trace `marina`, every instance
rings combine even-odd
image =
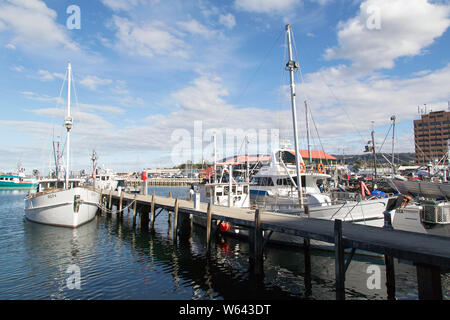
[[[450,66],[445,56],[450,24],[450,5],[441,1],[363,0],[344,4],[336,1],[278,0],[234,0],[227,4],[204,1],[99,1],[82,5],[42,0],[0,2],[0,36],[4,65],[0,77],[2,117],[0,123],[2,133],[0,171],[0,300],[152,300],[165,316],[180,319],[254,315],[280,319],[282,310],[290,316],[299,311],[299,303],[333,299],[343,306],[345,300],[450,300],[450,95],[444,84],[450,77]]]
[[[191,216],[199,216],[207,219],[206,234],[206,247],[207,255],[210,249],[211,235],[216,232],[219,224],[223,222],[227,222],[250,229],[250,260],[256,274],[263,274],[263,250],[265,244],[273,231],[302,237],[308,240],[312,239],[334,243],[336,260],[336,299],[345,299],[344,287],[345,271],[356,249],[360,249],[383,254],[390,259],[395,258],[412,261],[417,267],[419,290],[419,299],[442,299],[442,289],[440,275],[441,267],[444,271],[450,268],[450,237],[431,237],[427,235],[379,228],[348,223],[343,226],[340,220],[330,221],[318,219],[299,218],[288,215],[273,214],[260,212],[256,210],[253,214],[246,209],[230,208],[203,204],[200,210],[195,210],[190,203],[182,200],[153,196],[145,196],[121,194],[111,192],[108,196],[103,197],[108,200],[107,206],[111,208],[114,202],[121,217],[125,202],[133,206],[133,226],[139,213],[141,228],[154,230],[155,221],[162,209],[174,213],[173,240],[177,241],[178,233],[190,236]],[[394,274],[394,270],[387,270],[388,276],[389,298],[395,300],[395,279],[390,279],[390,273]],[[344,248],[349,248],[353,251],[349,260],[345,260]],[[268,232],[269,236],[265,239],[264,231]]]
[[[289,299],[304,299],[306,291],[304,279],[305,274],[304,253],[300,250],[268,244],[264,249],[264,284],[257,289],[251,284],[248,271],[248,243],[234,238],[228,238],[226,244],[213,241],[209,257],[206,256],[206,231],[193,224],[191,240],[173,243],[173,221],[169,224],[169,214],[165,210],[155,219],[154,232],[141,232],[139,225],[133,227],[133,215],[126,209],[121,219],[117,219],[117,213],[99,215],[93,222],[76,229],[60,228],[31,223],[21,215],[24,192],[0,191],[1,202],[0,209],[4,217],[0,223],[1,237],[1,267],[2,299],[124,299],[213,300],[260,299],[267,300]],[[346,272],[345,286],[347,299],[366,300],[387,299],[384,259],[355,255]],[[312,289],[310,299],[335,300],[334,254],[311,248],[311,281]],[[397,299],[418,299],[415,265],[395,261]],[[188,201],[188,189],[183,187],[149,187],[150,198],[153,191],[162,199],[171,193],[173,198]],[[68,267],[75,264],[81,266],[81,290],[70,290],[66,285]],[[366,271],[378,267],[381,271],[380,289],[368,289],[366,283],[371,274]],[[450,279],[443,274],[443,299],[450,299],[448,288]]]

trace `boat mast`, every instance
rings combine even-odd
[[[70,111],[70,105],[71,95],[70,97],[71,91],[71,64],[69,60],[68,65],[68,94],[67,111],[67,115],[65,118],[65,122],[64,127],[65,127],[67,131],[66,144],[66,166],[65,185],[65,189],[69,189],[69,174],[70,162],[69,164],[70,158],[70,131],[73,127],[73,123]]]
[[[93,185],[94,191],[96,186],[95,180],[96,182],[96,166],[98,158],[97,154],[96,153],[95,148],[91,157],[92,165],[92,171]]]
[[[248,145],[249,141],[248,140],[248,136],[246,136],[245,138],[246,148],[245,146],[246,160],[246,177],[245,182],[248,183],[249,183],[249,160]]]
[[[396,116],[394,115],[392,116],[391,117],[391,121],[393,122],[392,124],[393,128],[392,141],[392,164],[393,174],[395,174],[395,167],[394,163],[395,159],[394,156],[394,152],[395,134],[395,126]]]
[[[216,152],[216,133],[215,131],[213,136],[214,152],[214,167],[213,165],[214,172],[213,170],[214,178],[214,185],[217,181],[216,176],[217,165]]]
[[[374,170],[374,179],[377,179],[377,175],[376,158],[375,142],[374,135],[374,123],[372,120],[372,129],[371,133],[372,143],[373,160]]]
[[[309,164],[311,167],[312,163],[312,157],[311,153],[310,136],[309,123],[308,112],[308,105],[306,100],[304,101],[305,107],[306,125],[307,143],[308,150]]]
[[[294,138],[295,148],[295,155],[297,178],[297,188],[300,205],[302,208],[303,204],[303,200],[301,178],[300,174],[299,153],[298,155],[299,149],[298,143],[297,126],[296,103],[295,99],[296,95],[295,90],[294,73],[299,67],[299,63],[294,61],[292,56],[291,33],[291,28],[290,24],[287,24],[286,27],[287,38],[288,44],[289,60],[286,65],[286,69],[290,72],[290,77],[291,99],[292,110],[293,122]]]

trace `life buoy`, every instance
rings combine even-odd
[[[304,163],[300,163],[301,170],[300,171],[301,173],[305,173],[306,167]]]
[[[325,168],[323,164],[321,163],[320,162],[317,166],[317,169],[319,173],[323,173],[325,172]]]
[[[222,232],[226,232],[230,230],[231,229],[231,225],[227,222],[221,222],[220,227],[220,231]]]

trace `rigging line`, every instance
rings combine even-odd
[[[380,153],[382,149],[382,146],[383,148],[385,141],[386,143],[387,136],[389,135],[391,128],[392,130],[392,124],[389,128],[389,129],[380,148],[378,149]]]
[[[266,53],[263,59],[260,63],[257,68],[248,81],[242,92],[238,97],[235,103],[236,106],[242,98],[246,92],[256,75],[264,64],[275,46],[278,42],[281,36],[284,32],[280,32],[280,33],[273,43],[269,50]],[[227,117],[224,118],[224,122],[227,118],[229,114],[230,113],[228,113]]]
[[[327,166],[329,165],[328,159],[325,154],[325,150],[321,139],[314,119],[312,113],[311,106],[309,103],[309,112],[307,116],[310,115],[311,118],[313,122],[317,136],[323,152]],[[292,31],[292,36],[294,45],[294,49],[295,55],[297,60],[300,61],[298,51],[296,47],[296,44],[293,32]],[[305,83],[303,75],[302,69],[300,66],[299,71],[302,85],[305,87]],[[306,91],[304,87],[303,93],[305,101],[305,103],[308,103],[308,99],[306,95]],[[308,121],[308,119],[305,120]]]
[[[56,101],[55,105],[55,109],[58,110],[58,105],[60,101],[65,83],[67,75],[67,69],[60,90],[59,95]],[[51,118],[52,126],[51,131],[52,129],[52,135],[51,133],[52,140],[52,144],[53,144],[55,137],[55,116],[54,114]],[[48,148],[42,148],[42,152],[47,151],[49,155],[49,159],[53,158],[52,157],[52,148],[46,149]],[[50,160],[48,169],[50,174],[51,167],[50,165],[51,161],[52,160]],[[45,169],[47,165],[44,164],[41,168]],[[41,155],[41,160],[43,157],[41,153]],[[61,129],[60,127],[60,131],[61,133]],[[44,175],[44,171],[43,169],[43,173]],[[58,136],[61,137],[61,135]]]
[[[322,141],[319,134],[318,129],[316,125],[316,123],[311,112],[310,111],[310,115],[313,122],[314,127],[316,131],[319,142],[321,146],[322,150],[324,154],[325,159],[327,166],[329,166],[328,157],[326,155],[325,149],[324,149]]]

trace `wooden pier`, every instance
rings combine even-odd
[[[149,178],[146,180],[148,186],[189,186],[194,183],[198,183],[202,182],[202,178]],[[131,186],[135,187],[144,185],[144,181],[140,179],[128,179],[124,182],[126,186]]]
[[[258,209],[228,208],[205,203],[201,203],[199,210],[194,209],[192,201],[182,200],[155,195],[128,194],[123,192],[109,191],[102,191],[102,211],[111,213],[113,204],[117,207],[116,214],[121,217],[126,208],[133,211],[133,226],[136,226],[138,217],[143,230],[153,230],[157,218],[163,210],[169,211],[169,224],[173,212],[173,242],[177,242],[178,237],[185,238],[190,236],[193,216],[201,217],[206,220],[206,249],[208,255],[212,236],[218,232],[220,222],[228,222],[233,225],[248,229],[248,237],[251,249],[249,259],[252,274],[263,278],[264,246],[273,232],[281,233],[304,238],[305,250],[305,270],[311,270],[309,252],[310,240],[317,240],[335,244],[336,299],[341,300],[345,299],[345,273],[356,250],[371,251],[385,256],[388,299],[395,299],[395,281],[394,258],[411,261],[416,267],[419,299],[442,299],[441,274],[450,270],[450,238],[383,228],[374,227],[349,223],[338,220],[334,221],[294,216],[286,214],[263,212]],[[305,278],[305,286],[311,290],[310,275]],[[350,249],[351,253],[346,259],[344,249]],[[389,203],[387,211],[392,210],[394,203]]]

